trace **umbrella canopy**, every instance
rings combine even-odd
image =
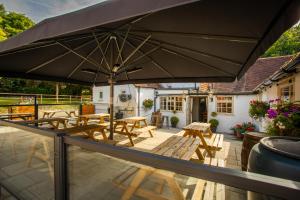
[[[161,82],[234,81],[237,77],[241,77],[256,59],[287,29],[298,21],[300,4],[299,0],[279,0],[275,2],[271,0],[229,0],[225,1],[207,0],[115,0],[101,3],[81,10],[45,20],[28,30],[0,44],[0,76],[6,76],[58,81],[91,85],[102,85],[113,84]],[[113,86],[110,90],[113,94]],[[111,101],[111,114],[112,110],[112,99]]]
[[[237,77],[241,77],[253,62],[287,29],[299,20],[299,0],[279,0],[275,3],[271,0],[230,0],[226,1],[208,0],[197,1],[193,0],[120,0],[104,2],[81,10],[45,20],[23,33],[0,44],[0,76],[12,76],[86,84],[105,85],[112,68],[115,65],[116,82],[120,84],[131,83],[162,82],[232,81]]]

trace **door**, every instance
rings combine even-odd
[[[193,97],[192,104],[192,114],[191,112],[192,118],[192,122],[207,122],[207,97]]]

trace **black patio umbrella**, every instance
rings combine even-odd
[[[110,111],[111,115],[111,128],[113,117],[113,84],[168,82],[196,82],[200,81],[229,82],[241,77],[256,59],[285,31],[299,20],[300,0],[294,0],[233,0],[221,1],[213,0],[114,0],[105,2],[74,12],[44,20],[32,28],[0,44],[0,76],[17,77],[44,80],[49,80],[92,85],[111,85]],[[112,127],[109,138],[113,138]]]

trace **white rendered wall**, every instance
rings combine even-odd
[[[148,122],[150,122],[151,118],[151,115],[154,110],[154,106],[150,109],[145,110],[145,108],[143,106],[143,101],[147,99],[151,99],[154,103],[154,89],[152,88],[140,88],[140,116],[146,117]],[[136,111],[136,117],[138,114],[138,106],[137,104]],[[138,94],[138,88],[136,88],[136,94]]]
[[[219,125],[217,129],[217,132],[221,132],[228,133],[233,132],[229,129],[232,127],[236,124],[246,122],[253,122],[252,117],[251,119],[248,113],[250,100],[257,99],[257,95],[233,95],[233,104],[234,108],[233,110],[233,114],[220,114],[219,112],[216,118],[219,122]],[[213,97],[213,102],[209,101],[211,100],[209,98],[208,109],[208,118],[211,119],[211,112],[216,112],[216,97]]]
[[[137,102],[136,90],[134,85],[116,85],[114,88],[114,112],[117,112],[119,109],[123,110],[125,109],[130,110],[134,110],[132,111],[124,112],[124,117],[127,117],[134,116],[136,111],[135,110],[136,106],[137,106],[136,102]],[[99,87],[94,87],[93,90],[93,102],[95,105],[96,109],[96,113],[107,113],[107,109],[109,106],[110,90],[109,86],[103,86]],[[124,103],[119,100],[119,96],[122,92],[123,91],[127,92],[125,93],[133,95],[131,100]],[[102,101],[99,97],[100,90],[101,91],[103,92],[103,96]]]

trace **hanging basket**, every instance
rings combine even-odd
[[[119,95],[119,100],[124,103],[125,102],[129,101],[130,99],[131,101],[132,95],[130,94],[123,93]]]

